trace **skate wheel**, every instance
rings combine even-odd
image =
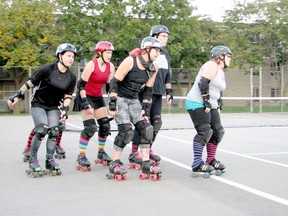
[[[109,179],[113,179],[115,177],[111,174],[106,174],[106,177]]]
[[[66,157],[66,155],[63,155],[63,159],[67,158]]]
[[[87,170],[90,171],[92,170],[92,167],[88,166],[90,167],[87,167]]]
[[[222,171],[220,170],[216,170],[215,173],[216,176],[221,176],[222,175]]]
[[[32,172],[32,177],[35,178],[39,177],[39,174],[36,172]]]
[[[153,181],[154,181],[158,179],[156,174],[150,174],[149,179]]]
[[[80,170],[81,169],[80,165],[77,165],[76,168],[76,170]]]
[[[139,175],[139,178],[142,180],[144,180],[148,178],[148,175],[143,173]]]
[[[84,173],[85,172],[87,171],[87,167],[81,167],[81,169]]]
[[[127,180],[127,175],[123,175],[122,178],[123,180]]]
[[[95,164],[99,164],[101,162],[97,159],[93,162],[95,162]]]
[[[203,176],[205,178],[210,178],[208,177],[212,174],[208,173],[204,173]]]
[[[136,170],[141,170],[141,165],[140,164],[136,164],[135,167]]]
[[[25,162],[25,163],[29,161],[29,159],[25,157],[23,158],[23,162]]]
[[[107,166],[107,162],[105,161],[103,161],[102,164],[102,166]]]
[[[59,171],[56,172],[56,175],[60,175],[58,176],[62,175],[62,173],[60,169]]]

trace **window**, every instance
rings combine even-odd
[[[15,86],[13,85],[3,85],[3,99],[8,99],[11,95],[15,93]]]

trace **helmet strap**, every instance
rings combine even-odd
[[[68,69],[69,67],[64,64],[62,60],[62,57],[59,56],[59,61],[64,67]]]
[[[219,57],[219,58],[224,64],[224,69],[228,67],[226,64],[225,59],[225,54],[223,59]]]

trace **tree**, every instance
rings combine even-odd
[[[50,51],[55,49],[55,47],[58,43],[55,25],[55,19],[52,12],[55,7],[55,2],[47,0],[38,1],[36,0],[14,0],[12,1],[1,1],[0,4],[1,9],[0,18],[1,21],[0,26],[0,66],[8,67],[10,73],[15,83],[16,89],[18,89],[22,83],[27,77],[28,70],[21,70],[21,68],[13,66],[33,66],[40,65],[48,61],[52,61],[55,59]],[[16,106],[15,112],[18,111]]]

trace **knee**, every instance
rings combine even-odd
[[[118,125],[118,131],[119,131],[114,141],[114,145],[119,147],[123,149],[133,138],[134,136],[134,132],[131,124],[120,124],[122,125]]]
[[[213,130],[211,128],[209,124],[206,124],[202,125],[196,128],[197,133],[195,137],[194,136],[194,141],[199,142],[204,145],[209,141],[213,134]]]
[[[135,126],[135,128],[139,134],[141,140],[141,144],[147,143],[151,143],[150,142],[153,138],[153,126],[149,123],[144,122],[144,120],[137,122]]]
[[[103,117],[105,118],[98,119],[97,122],[99,126],[99,133],[98,131],[99,136],[104,137],[108,136],[109,134],[110,136],[110,122],[108,117]]]
[[[217,144],[221,142],[224,136],[225,132],[225,131],[222,125],[220,124],[216,125],[215,124],[215,129],[213,135],[211,139],[211,142]]]
[[[91,119],[83,121],[84,127],[84,128],[81,133],[81,136],[86,137],[84,138],[91,139],[89,138],[93,137],[97,130],[97,127],[95,119]]]
[[[50,128],[48,138],[53,141],[56,141],[59,134],[59,130],[58,126],[55,126]]]
[[[38,125],[33,129],[35,133],[35,135],[39,140],[43,140],[43,139],[48,133],[49,129],[48,125],[44,124],[40,124]]]

